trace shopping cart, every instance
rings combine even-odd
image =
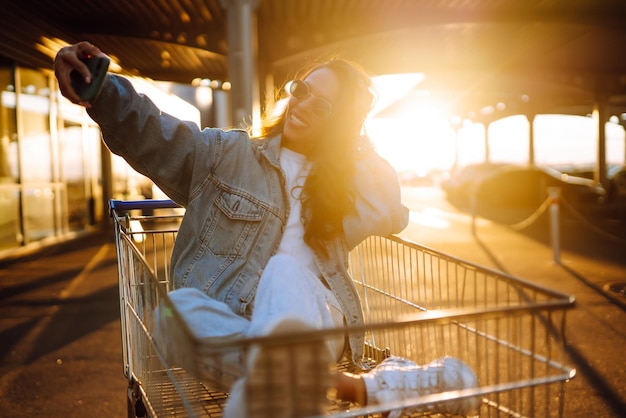
[[[574,298],[503,273],[479,266],[397,237],[369,237],[350,253],[350,271],[364,306],[365,326],[322,331],[327,338],[343,337],[346,332],[365,332],[367,360],[372,367],[390,355],[402,356],[421,364],[443,356],[456,356],[471,366],[479,378],[479,387],[415,398],[391,404],[364,407],[335,401],[326,415],[336,417],[381,416],[385,410],[411,405],[426,412],[430,406],[469,397],[480,398],[479,416],[534,417],[563,417],[565,385],[575,374],[575,370],[566,365],[564,347],[566,311],[574,306]],[[114,221],[118,258],[124,372],[129,382],[128,398],[129,416],[198,416],[221,417],[228,395],[225,390],[195,376],[219,363],[222,358],[235,351],[245,354],[254,345],[278,343],[270,337],[244,340],[210,346],[194,339],[178,316],[167,295],[173,286],[169,271],[169,259],[183,211],[170,201],[110,201],[111,215]],[[181,351],[172,357],[187,360],[183,368],[154,342],[155,312],[168,312],[177,324],[167,329],[168,338],[175,338]],[[299,333],[280,338],[296,350],[311,334]],[[356,373],[361,372],[344,361],[337,367]],[[442,416],[435,413],[419,412],[414,416]]]

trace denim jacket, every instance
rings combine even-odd
[[[264,267],[277,248],[288,218],[289,207],[284,175],[279,164],[280,136],[253,141],[244,130],[199,129],[195,123],[180,120],[160,111],[146,96],[136,93],[128,79],[109,74],[100,95],[87,112],[100,125],[105,143],[113,153],[120,155],[135,169],[149,178],[174,201],[186,208],[173,251],[171,262],[175,287],[194,287],[227,304],[239,315],[249,317],[251,304]],[[326,285],[336,294],[348,325],[358,325],[364,323],[361,306],[357,292],[347,272],[348,252],[363,239],[370,235],[385,235],[398,232],[406,226],[409,212],[400,202],[400,190],[395,170],[371,149],[365,147],[359,151],[356,180],[357,197],[357,213],[344,219],[345,237],[328,242],[326,254],[314,254]],[[353,332],[349,337],[352,360],[359,365],[363,352],[364,336]]]

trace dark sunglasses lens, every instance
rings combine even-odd
[[[293,80],[289,87],[289,91],[291,95],[295,98],[299,100],[303,100],[307,98],[310,94],[309,87],[304,81],[300,80]],[[330,103],[322,98],[315,97],[312,104],[312,110],[318,117],[323,118],[328,116],[332,113],[332,108]]]
[[[307,85],[304,81],[300,80],[295,80],[291,82],[290,89],[289,89],[292,96],[298,99],[303,99],[307,97],[309,93],[309,90]]]

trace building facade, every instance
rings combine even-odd
[[[109,198],[136,198],[151,197],[151,183],[133,170],[120,158],[112,155],[102,143],[99,127],[91,120],[83,107],[72,104],[60,94],[52,71],[22,67],[16,63],[0,59],[0,259],[49,243],[67,239],[108,224],[107,202]],[[200,113],[196,107],[142,79],[133,81],[138,90],[147,94],[159,105],[177,112],[177,116],[200,123]]]

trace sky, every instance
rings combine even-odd
[[[460,166],[485,161],[484,125],[465,121],[457,136],[449,123],[442,106],[426,100],[419,107],[403,113],[387,117],[377,117],[377,113],[394,101],[404,96],[424,78],[421,74],[403,74],[399,75],[374,77],[374,85],[378,95],[377,102],[366,123],[366,132],[374,142],[379,153],[399,171],[412,171],[423,173],[432,170],[450,170],[455,162],[455,149],[458,141],[459,162]],[[589,117],[566,115],[538,115],[535,120],[535,160],[537,164],[555,166],[592,166],[597,159],[597,145],[594,120]],[[523,115],[503,119],[490,124],[490,159],[494,162],[526,163],[528,159],[528,149],[529,123]],[[625,130],[617,123],[609,122],[607,126],[606,154],[608,164],[625,164]]]

